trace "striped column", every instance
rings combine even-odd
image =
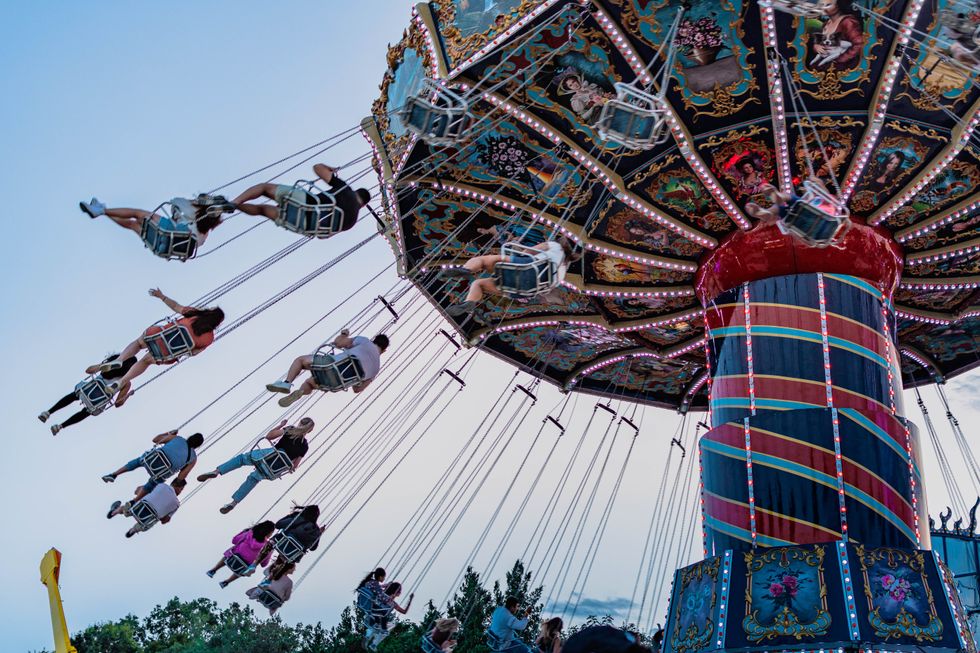
[[[919,539],[918,521],[925,518],[925,504],[917,494],[922,485],[916,445],[916,428],[904,418],[892,307],[881,289],[859,278],[841,274],[805,273],[748,281],[722,293],[706,304],[707,349],[712,377],[710,400],[712,430],[701,440],[705,542],[709,557],[730,549],[842,540],[874,546],[929,547]]]

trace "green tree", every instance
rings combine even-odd
[[[129,615],[116,622],[106,622],[95,624],[76,634],[72,638],[72,643],[77,649],[79,653],[142,653],[143,649],[137,640],[136,634],[140,629],[139,621],[135,615]]]
[[[455,649],[456,653],[486,653],[490,650],[485,644],[484,632],[491,613],[494,607],[492,594],[482,586],[479,574],[469,566],[465,573],[460,587],[454,594],[447,609],[447,614],[460,620],[461,627],[459,632],[458,643]]]
[[[502,605],[508,596],[512,596],[518,599],[523,610],[530,607],[531,611],[528,616],[529,622],[524,632],[525,641],[532,642],[536,636],[540,627],[542,610],[541,597],[543,593],[543,586],[531,587],[532,572],[526,570],[522,561],[517,560],[512,568],[505,575],[504,589],[502,589],[499,582],[495,581],[493,589],[493,594],[495,605]]]

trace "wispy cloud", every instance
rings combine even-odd
[[[546,611],[557,613],[565,612],[569,613],[577,607],[576,618],[584,618],[590,616],[602,617],[607,615],[615,617],[625,617],[631,605],[631,601],[625,597],[613,597],[602,599],[591,597],[582,597],[578,594],[573,594],[568,601],[554,603],[546,607]]]

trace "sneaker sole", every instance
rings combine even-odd
[[[267,384],[266,389],[271,392],[278,393],[287,394],[291,392],[291,388],[283,388],[279,386],[272,384]]]

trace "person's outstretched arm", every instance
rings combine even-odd
[[[175,480],[185,481],[187,477],[196,465],[197,459],[196,457],[183,467],[182,467],[177,476]]]
[[[353,338],[352,338],[347,330],[345,329],[337,336],[333,342],[334,346],[344,349],[348,349],[354,346]]]
[[[182,315],[184,315],[191,310],[191,307],[183,306],[167,296],[158,288],[148,290],[150,295],[159,299],[173,311]]]
[[[336,169],[321,163],[318,163],[313,166],[314,173],[321,179],[328,184],[332,182],[336,174]]]
[[[282,437],[285,433],[285,429],[287,424],[287,420],[283,419],[278,426],[269,431],[269,433],[264,437],[271,442],[275,441]]]
[[[366,389],[370,384],[373,379],[369,379],[357,384],[352,387],[353,393],[359,393]]]
[[[179,430],[175,429],[155,436],[151,441],[155,444],[164,444],[172,440],[177,436],[178,431]]]

